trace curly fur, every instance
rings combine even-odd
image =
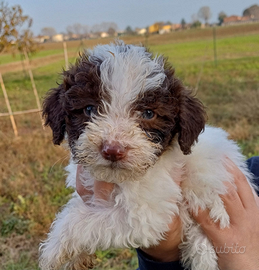
[[[232,177],[226,169],[226,157],[232,160],[246,176],[250,183],[252,178],[247,169],[244,160],[236,144],[227,138],[227,133],[220,129],[205,126],[206,114],[203,105],[175,76],[173,69],[164,57],[152,55],[146,48],[118,42],[114,44],[98,46],[80,56],[76,64],[63,73],[63,82],[56,88],[51,89],[43,104],[43,115],[53,132],[53,142],[59,145],[66,135],[71,151],[71,160],[68,169],[67,185],[75,188],[77,163],[84,165],[84,172],[81,176],[82,183],[88,190],[93,190],[94,180],[100,180],[117,184],[108,201],[99,200],[90,194],[86,204],[75,191],[73,197],[55,219],[47,239],[40,246],[40,267],[44,270],[54,270],[64,266],[68,269],[90,269],[93,265],[93,255],[97,249],[133,247],[148,247],[158,244],[165,236],[169,225],[175,215],[180,215],[183,225],[181,252],[181,259],[184,266],[193,270],[217,270],[217,254],[211,252],[204,254],[198,252],[201,245],[212,247],[211,243],[191,217],[190,211],[197,212],[199,207],[210,209],[210,215],[215,222],[219,221],[222,228],[229,226],[229,217],[219,196],[227,191],[223,181],[233,182]],[[103,155],[104,145],[115,145],[124,151],[123,158],[116,156],[112,159],[107,155]],[[181,187],[175,182],[181,178]]]

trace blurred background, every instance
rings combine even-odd
[[[97,44],[109,43],[117,39],[122,39],[125,43],[142,44],[150,48],[152,52],[166,55],[176,70],[176,74],[187,86],[193,90],[206,106],[209,118],[208,123],[222,128],[228,131],[230,138],[238,142],[243,154],[248,158],[259,153],[259,3],[255,1],[211,1],[189,1],[169,1],[141,0],[123,1],[115,0],[85,1],[81,0],[67,1],[47,1],[14,0],[0,2],[0,198],[0,270],[27,270],[38,269],[37,263],[39,242],[45,238],[55,214],[69,199],[73,191],[65,188],[65,176],[63,168],[68,164],[69,154],[62,146],[53,146],[50,129],[42,127],[41,112],[41,104],[47,90],[55,86],[61,79],[60,72],[74,62],[80,52]],[[98,266],[94,269],[137,269],[137,259],[135,251],[126,249],[98,252]]]

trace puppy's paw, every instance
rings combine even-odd
[[[40,251],[39,266],[41,270],[58,270],[63,265],[73,258],[73,252],[69,252],[61,246],[60,242],[57,241],[55,244],[54,241],[44,241],[40,246]]]
[[[94,268],[96,258],[95,254],[90,254],[85,251],[79,251],[71,250],[68,244],[67,248],[62,247],[58,241],[55,246],[52,240],[51,242],[45,241],[47,242],[42,243],[40,247],[40,256],[39,263],[40,269],[45,270],[58,270],[62,267],[67,270],[86,270]]]
[[[68,270],[84,270],[93,269],[96,263],[96,256],[95,254],[91,254],[91,255],[84,251],[85,252],[83,252],[71,261],[65,265],[65,269]]]

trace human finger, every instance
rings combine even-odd
[[[221,195],[220,196],[224,204],[226,210],[230,218],[231,225],[232,224],[234,224],[239,223],[240,219],[244,214],[245,216],[246,211],[239,195],[237,189],[232,183],[226,182],[224,184],[226,187],[227,191],[225,194]]]
[[[252,190],[251,186],[249,185],[248,181],[245,176],[237,166],[229,159],[227,159],[227,170],[233,175],[235,184],[236,186],[237,193],[245,209],[249,209],[254,210],[254,208],[256,205],[255,195]]]
[[[95,180],[94,183],[94,194],[96,199],[109,200],[110,195],[112,192],[114,188],[114,184],[113,183],[109,183],[102,181]]]
[[[255,198],[258,209],[259,207],[259,197],[257,195]]]
[[[208,237],[210,238],[214,236],[215,232],[219,230],[219,224],[214,222],[214,220],[210,217],[210,213],[209,209],[202,210],[201,208],[198,209],[198,213],[197,215],[193,213],[192,214],[192,215],[194,219],[201,227]]]
[[[80,180],[80,176],[83,172],[83,166],[81,165],[77,165],[76,180],[76,190],[79,195],[83,200],[83,201],[87,201],[87,199],[88,195],[92,195],[93,193],[93,191],[92,190],[88,190],[82,183],[81,178]]]

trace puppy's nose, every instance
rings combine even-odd
[[[104,159],[105,158],[107,160],[114,161],[112,162],[117,161],[123,159],[126,155],[126,151],[125,147],[124,147],[120,144],[117,142],[113,141],[111,142],[104,142],[101,151],[101,153]]]

